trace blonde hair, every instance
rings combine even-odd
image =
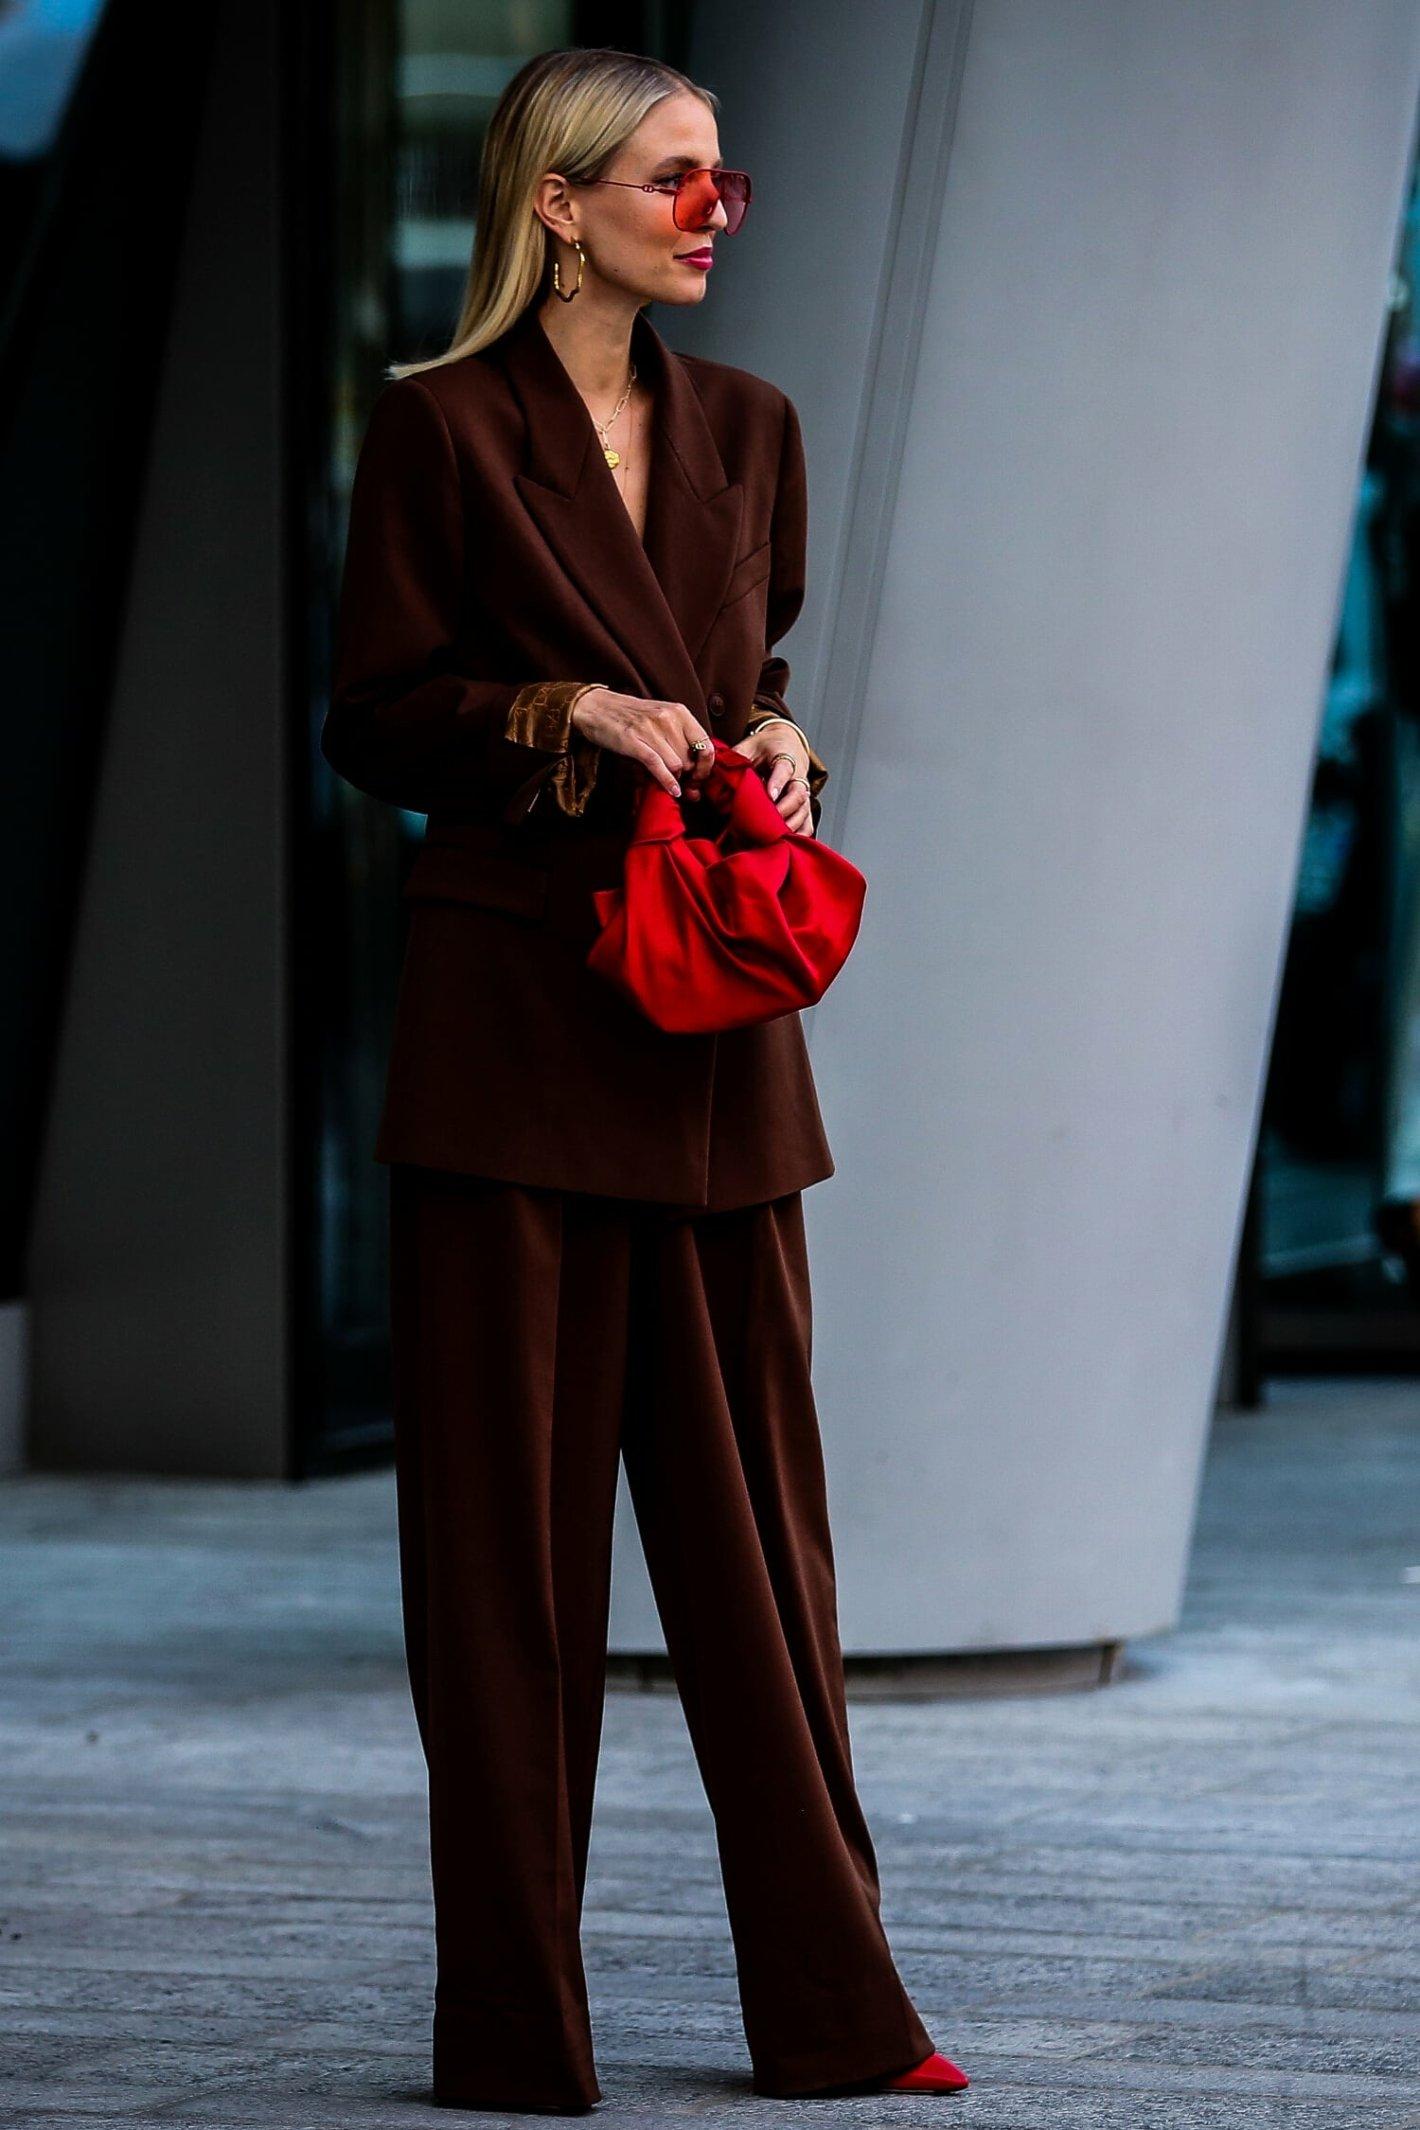
[[[718,98],[663,61],[607,48],[572,47],[545,52],[526,62],[505,86],[490,120],[481,157],[474,247],[455,334],[447,350],[431,358],[387,366],[389,379],[416,374],[469,355],[499,337],[538,295],[549,272],[554,238],[531,205],[537,182],[551,169],[577,182],[600,176],[648,112],[667,96],[689,90],[717,114]]]

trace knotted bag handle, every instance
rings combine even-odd
[[[792,834],[752,761],[728,743],[714,736],[715,760],[710,771],[698,785],[701,795],[696,805],[717,807],[725,819],[715,840],[724,845],[733,837],[750,846],[769,846]],[[690,835],[679,801],[648,773],[633,825],[631,841],[639,843],[675,841]]]

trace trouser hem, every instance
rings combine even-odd
[[[591,2093],[570,2094],[523,2088],[513,2089],[493,2083],[483,2084],[475,2078],[465,2079],[442,2076],[433,2080],[433,2097],[436,2105],[474,2110],[494,2110],[517,2112],[578,2114],[587,2112],[604,2097],[598,2085]]]
[[[914,2046],[906,2054],[900,2044],[895,2049],[875,2053],[867,2050],[828,2052],[813,2058],[794,2059],[791,2064],[756,2066],[753,2077],[753,2091],[760,2096],[786,2099],[815,2097],[843,2086],[870,2085],[875,2081],[890,2078],[915,2067],[934,2051],[930,2039],[922,2046]]]
[[[481,2094],[475,2097],[458,2094],[448,2094],[436,2088],[433,2094],[434,2105],[455,2109],[507,2113],[585,2114],[592,2111],[594,2102],[569,2102],[541,2101],[503,2094]]]
[[[603,2097],[593,2066],[534,2019],[512,2031],[506,2026],[494,2032],[461,2022],[453,2008],[442,2005],[436,2015],[436,2034],[432,2057],[432,2088],[437,2105],[550,2113],[584,2113]]]

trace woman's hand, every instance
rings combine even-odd
[[[594,744],[639,761],[673,798],[681,796],[681,775],[687,775],[694,798],[716,759],[709,735],[683,703],[654,700],[623,694],[600,685],[581,694],[572,706],[571,725]],[[706,751],[692,757],[689,746],[695,741],[707,741]]]
[[[767,763],[766,787],[790,830],[805,835],[814,835],[810,797],[806,782],[789,782],[791,778],[807,778],[810,763],[794,727],[770,721],[735,743],[736,751],[748,757],[761,772]]]

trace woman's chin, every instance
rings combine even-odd
[[[657,290],[653,298],[646,299],[673,305],[692,306],[704,300],[710,275],[703,269],[677,268],[669,278],[666,287]]]

